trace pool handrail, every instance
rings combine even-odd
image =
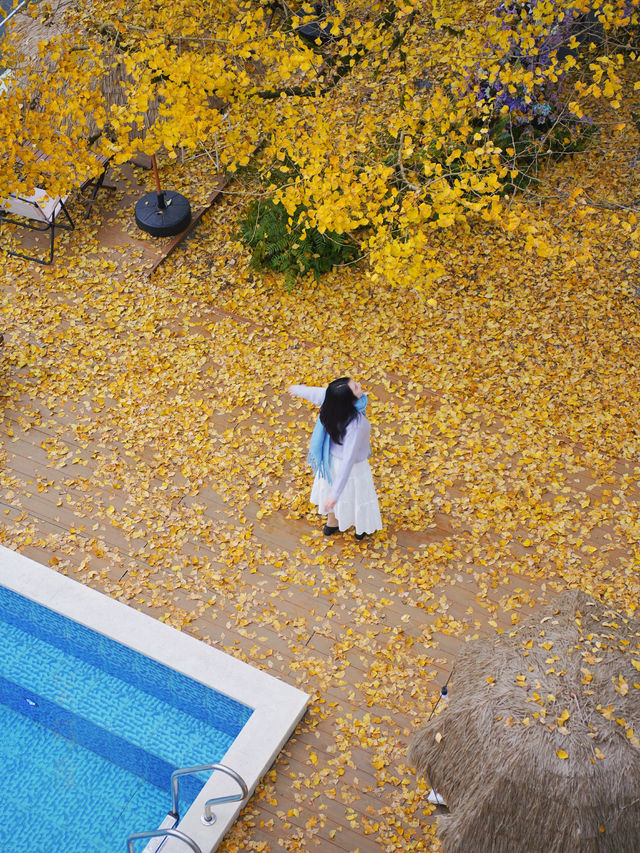
[[[134,833],[130,834],[127,839],[127,849],[128,853],[133,853],[133,845],[134,841],[142,839],[150,839],[155,837],[168,836],[176,838],[189,846],[193,853],[202,853],[200,846],[194,840],[184,833],[178,830],[171,828],[166,828]]]
[[[248,789],[244,780],[238,773],[228,766],[218,763],[212,763],[203,765],[177,769],[171,774],[172,808],[170,814],[179,821],[178,784],[180,776],[192,775],[201,772],[214,772],[218,770],[229,776],[236,781],[240,788],[240,793],[210,799],[205,803],[202,818],[202,822],[209,825],[215,822],[215,816],[212,812],[211,807],[216,804],[240,801],[248,797]]]

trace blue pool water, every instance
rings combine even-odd
[[[170,776],[175,768],[220,761],[250,716],[252,709],[63,616],[0,586],[0,853],[118,853],[125,849],[125,839],[130,832],[158,827],[171,807]],[[186,776],[180,783],[182,814],[199,791],[204,780]]]

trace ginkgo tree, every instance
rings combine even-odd
[[[120,163],[137,151],[167,151],[173,157],[178,146],[192,148],[223,135],[222,167],[231,172],[248,163],[259,140],[264,142],[264,191],[313,229],[355,236],[370,260],[374,276],[427,281],[440,273],[433,236],[443,229],[468,229],[477,219],[499,224],[508,231],[527,225],[527,211],[520,203],[527,193],[543,194],[549,189],[548,166],[558,158],[598,144],[605,152],[635,143],[639,0],[489,0],[396,0],[336,0],[312,3],[283,0],[182,0],[169,4],[145,0],[92,0],[82,3],[39,4],[30,14],[42,17],[56,15],[64,21],[63,34],[40,44],[37,56],[21,55],[19,38],[9,36],[5,52],[13,69],[12,84],[0,98],[3,146],[0,193],[38,182],[42,165],[31,152],[42,149],[48,156],[49,188],[62,191],[96,165],[86,143],[89,139]],[[633,214],[634,198],[595,200]],[[543,254],[548,250],[531,229],[528,244]],[[573,203],[582,190],[578,179],[566,199]],[[287,172],[287,181],[271,182],[270,171]]]

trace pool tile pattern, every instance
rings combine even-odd
[[[252,709],[139,653],[0,586],[0,732],[0,779],[5,793],[0,803],[0,851],[11,853],[49,853],[54,850],[113,853],[122,849],[128,833],[158,826],[171,806],[169,778],[175,768],[220,761],[250,716]],[[180,783],[183,812],[206,780],[186,776]]]

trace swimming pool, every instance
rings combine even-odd
[[[49,853],[54,850],[89,853],[123,852],[129,833],[158,828],[171,808],[170,776],[178,768],[223,761],[242,775],[251,791],[286,740],[306,708],[306,694],[111,599],[0,546],[0,834],[0,850],[4,853]],[[240,806],[217,806],[218,822],[209,828],[201,823],[202,804],[213,796],[236,793],[229,779],[190,775],[180,779],[180,830],[195,839],[205,853],[214,849]],[[188,849],[169,839],[162,851]]]
[[[5,802],[0,822],[0,850],[23,853],[36,849],[73,850],[89,849],[104,853],[123,848],[123,840],[133,831],[160,824],[168,812],[171,771],[179,768],[220,761],[253,710],[37,603],[0,586],[0,729],[3,733],[0,750]],[[20,807],[25,786],[37,793],[36,800],[56,802],[54,814],[44,824],[36,809],[29,820]],[[204,781],[188,776],[180,786],[189,803],[196,797]],[[91,826],[88,830],[86,808],[90,802]]]

